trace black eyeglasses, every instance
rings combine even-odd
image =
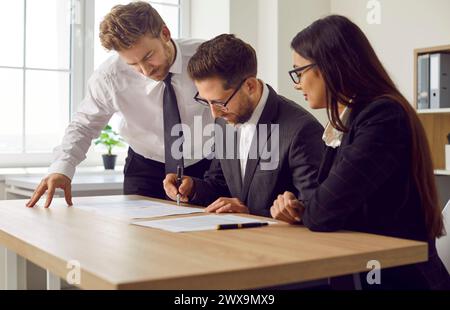
[[[217,101],[214,100],[210,102],[208,100],[198,97],[199,93],[198,91],[194,97],[194,100],[203,105],[208,107],[211,105],[210,104],[217,107],[221,109],[225,109],[227,105],[232,99],[242,86],[247,79],[248,78],[246,78],[239,83],[237,87],[231,95],[225,102]]]
[[[295,84],[299,84],[301,80],[301,76],[311,68],[317,65],[315,64],[310,64],[305,66],[296,68],[288,72],[291,78]]]

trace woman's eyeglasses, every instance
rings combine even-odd
[[[291,78],[295,84],[299,84],[301,81],[301,76],[311,68],[317,65],[315,64],[310,64],[308,65],[296,68],[288,72]]]

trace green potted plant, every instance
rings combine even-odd
[[[113,131],[111,126],[107,125],[102,131],[99,137],[94,141],[95,145],[101,144],[106,147],[108,153],[102,155],[104,165],[105,169],[109,170],[113,170],[115,166],[117,155],[113,154],[112,151],[114,147],[121,147],[126,146],[122,143],[123,139],[114,131]]]

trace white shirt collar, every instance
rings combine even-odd
[[[174,74],[182,74],[183,56],[178,43],[174,40],[172,40],[173,43],[176,50],[176,54],[174,62],[169,69],[169,73],[170,72]],[[146,87],[147,94],[149,94],[156,84],[163,84],[163,81],[157,81],[147,77],[140,75],[149,83]],[[173,75],[172,77],[172,82],[173,80]]]
[[[326,126],[322,139],[328,147],[337,148],[341,145],[342,138],[344,133],[343,132],[338,130],[332,126],[330,122]],[[350,113],[350,111],[347,106],[345,108],[340,115],[341,120],[344,125],[346,124]]]
[[[249,154],[254,135],[257,131],[257,125],[259,121],[267,101],[269,94],[269,90],[267,85],[261,81],[258,81],[263,84],[263,88],[261,97],[250,118],[246,123],[237,125],[238,132],[239,138],[239,155],[242,181],[244,181],[246,167]]]
[[[175,40],[172,40],[175,49],[176,55],[174,62],[171,67],[170,66],[169,72],[177,74],[181,74],[182,72],[182,67],[183,63],[182,60],[182,56],[180,48],[178,44]]]

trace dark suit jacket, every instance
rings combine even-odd
[[[272,145],[276,130],[274,125],[279,125],[279,161],[275,168],[267,171],[265,166],[270,160],[259,152],[257,157],[253,159],[249,158],[246,167],[245,178],[243,182],[241,178],[240,163],[235,151],[231,153],[235,159],[213,159],[210,170],[206,172],[203,180],[194,179],[195,195],[191,202],[207,206],[219,197],[228,196],[239,198],[249,209],[251,214],[266,216],[270,216],[270,208],[278,195],[288,191],[295,193],[301,200],[307,200],[312,190],[317,187],[317,175],[324,148],[321,138],[323,132],[323,128],[312,115],[295,103],[278,95],[269,85],[269,95],[258,124],[265,124],[270,127],[268,136],[262,143],[266,150],[271,152],[277,145]],[[222,139],[216,139],[216,157],[221,153],[225,154],[227,146],[226,142],[229,135],[226,131],[226,127],[233,128],[221,119],[215,122],[226,132]],[[256,133],[251,146],[259,148]]]
[[[428,240],[424,216],[419,196],[411,174],[411,134],[406,113],[400,105],[388,100],[379,100],[368,104],[358,102],[350,114],[348,125],[349,131],[344,134],[340,147],[336,149],[327,148],[319,173],[319,187],[305,204],[306,208],[303,217],[303,224],[314,231],[328,232],[344,229],[425,241],[429,241],[429,263],[391,269],[389,272],[381,272],[385,288],[440,288],[448,278],[448,274],[436,254],[434,240]]]

